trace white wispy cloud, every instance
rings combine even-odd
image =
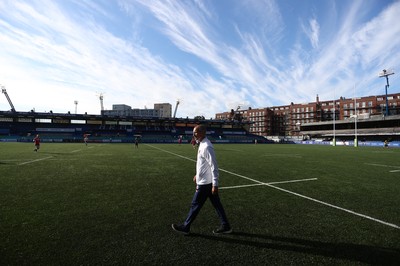
[[[318,93],[321,99],[332,99],[333,95],[352,97],[354,82],[364,87],[364,95],[379,92],[377,72],[384,68],[399,66],[400,29],[396,23],[400,8],[400,1],[395,1],[371,20],[365,16],[373,7],[366,8],[362,1],[351,2],[344,8],[334,6],[329,18],[319,17],[317,9],[307,18],[294,17],[292,21],[286,19],[278,1],[257,0],[235,3],[229,18],[225,18],[213,1],[131,1],[119,0],[115,3],[91,1],[6,1],[0,2],[0,10],[8,10],[0,13],[0,58],[3,63],[0,67],[0,83],[6,86],[17,108],[26,110],[36,106],[49,110],[64,111],[73,110],[73,100],[79,100],[79,110],[94,113],[100,112],[96,92],[104,92],[105,106],[110,109],[112,104],[122,103],[141,108],[150,107],[157,102],[175,103],[176,99],[183,99],[177,115],[187,116],[204,115],[211,118],[217,112],[227,111],[238,104],[250,105],[254,108],[287,104],[291,102],[313,101]],[[179,64],[169,62],[169,55],[155,53],[145,45],[151,31],[156,31],[165,37],[159,45],[175,49],[184,60]],[[308,42],[304,42],[301,38],[285,38],[289,28],[294,32],[302,32]],[[0,110],[9,109],[3,98],[0,102]],[[307,21],[296,26],[293,21]]]
[[[319,30],[320,28],[318,23],[316,19],[314,18],[309,20],[309,28],[306,28],[305,26],[304,30],[309,39],[311,44],[314,49],[317,49],[319,45]]]
[[[19,59],[12,68],[2,65],[2,72],[8,86],[20,88],[24,93],[10,92],[18,106],[33,106],[37,105],[46,106],[50,109],[71,110],[74,98],[83,98],[82,104],[91,98],[89,106],[100,106],[94,104],[96,91],[105,93],[105,101],[110,105],[116,103],[136,103],[138,108],[151,107],[154,102],[174,102],[178,95],[190,94],[191,86],[176,66],[170,66],[165,62],[149,53],[145,48],[136,46],[112,35],[102,26],[87,18],[78,22],[64,15],[58,8],[50,3],[49,5],[29,6],[23,3],[15,3],[18,8],[14,8],[15,14],[10,13],[9,16],[18,23],[23,23],[27,29],[23,30],[2,22],[2,28],[8,30],[2,36],[1,42],[8,48],[2,51],[2,58],[12,55],[14,59]],[[53,106],[49,99],[58,99],[68,88],[75,89],[74,94],[66,93],[62,96],[65,100],[63,106]],[[11,72],[21,68],[28,70],[23,77]],[[87,112],[99,113],[92,108]],[[175,91],[176,96],[171,96],[171,91]],[[48,80],[47,84],[37,80]],[[14,76],[14,81],[8,79]],[[9,62],[15,62],[10,58]]]

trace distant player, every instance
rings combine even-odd
[[[137,136],[135,139],[135,148],[138,148],[139,140]]]
[[[389,148],[389,144],[388,140],[385,140],[384,143],[384,148]]]
[[[88,138],[90,134],[85,134],[83,135],[84,139],[84,142],[87,147],[88,144]]]
[[[37,152],[40,148],[40,138],[38,133],[33,140],[35,147],[34,151]]]

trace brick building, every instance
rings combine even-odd
[[[102,110],[102,115],[115,116],[125,116],[146,117],[169,118],[171,118],[172,114],[172,105],[168,103],[155,103],[153,109],[149,109],[145,108],[146,109],[133,108],[132,110],[132,107],[124,104],[114,104],[112,110]]]
[[[231,110],[230,112],[216,113],[215,118],[221,120],[238,120],[251,122],[250,129],[250,133],[256,134],[262,136],[295,136],[299,135],[301,125],[320,122],[336,120],[346,120],[352,118],[356,114],[359,119],[367,119],[374,116],[384,116],[386,108],[386,95],[370,96],[355,98],[347,98],[341,97],[335,100],[321,101],[317,95],[315,102],[305,103],[292,103],[289,105],[271,107],[243,110]],[[388,94],[387,97],[389,108],[389,114],[392,115],[400,114],[400,93],[395,94]]]

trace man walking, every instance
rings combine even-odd
[[[206,125],[197,125],[193,131],[193,136],[199,144],[197,156],[196,169],[196,174],[193,179],[196,184],[196,191],[193,197],[189,213],[184,223],[179,225],[177,224],[172,224],[173,230],[186,235],[190,233],[190,227],[207,199],[209,198],[218,215],[222,225],[217,229],[212,232],[215,234],[227,234],[232,232],[232,230],[219,197],[218,192],[218,182],[219,174],[218,167],[213,146],[206,136]]]

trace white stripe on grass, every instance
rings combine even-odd
[[[280,181],[265,183],[250,184],[246,185],[231,186],[227,187],[221,187],[218,189],[230,189],[239,188],[248,187],[257,186],[266,185],[279,184],[290,183],[299,182],[312,181],[319,180],[316,178],[311,178],[307,179],[300,179],[294,180]]]
[[[399,168],[400,170],[400,166],[395,166],[382,164],[372,163],[364,163],[367,165],[376,166],[390,168]]]
[[[24,165],[37,162],[39,161],[46,160],[54,157],[52,156],[48,156],[50,157],[46,157],[33,160],[24,162],[22,163],[17,164],[19,165]]]
[[[374,218],[370,216],[359,213],[328,203],[291,191],[275,186],[271,184],[262,182],[245,176],[228,171],[220,168],[219,170],[251,181],[258,183],[254,185],[264,185],[281,191],[287,193],[306,199],[326,206],[339,210],[349,213],[353,215],[361,217],[381,224],[398,229],[400,229],[400,226],[378,219]],[[187,160],[194,161],[196,160],[174,153],[151,145],[147,144],[144,145],[146,145],[159,150],[173,155]]]

